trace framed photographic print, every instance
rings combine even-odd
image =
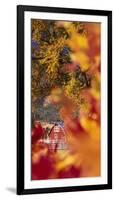
[[[32,194],[37,193],[60,192],[107,189],[112,189],[112,11],[65,8],[29,6],[19,5],[17,8],[17,194]]]

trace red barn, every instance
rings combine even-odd
[[[60,150],[67,149],[67,145],[65,132],[63,127],[60,125],[54,125],[51,130],[49,134],[49,142],[50,140],[49,148],[52,150],[57,151],[55,150]]]

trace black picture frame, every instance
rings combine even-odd
[[[67,8],[48,7],[34,6],[22,5],[18,5],[17,8],[17,195],[26,194],[51,193],[60,192],[64,192],[81,191],[111,189],[112,187],[112,11],[98,10],[81,9]],[[108,42],[107,40],[108,46],[108,81],[107,85],[108,89],[108,120],[107,118],[108,126],[108,171],[107,184],[95,185],[72,186],[68,187],[59,187],[47,188],[29,189],[25,189],[24,186],[24,105],[24,52],[24,11],[40,12],[63,13],[89,15],[94,15],[107,16],[108,22],[108,31],[107,29],[108,35]]]

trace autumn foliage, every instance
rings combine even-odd
[[[32,20],[32,114],[34,115],[39,107],[39,103],[35,104],[39,98],[44,102],[44,107],[50,104],[53,107],[57,108],[60,120],[64,122],[64,129],[66,134],[68,149],[51,151],[48,144],[39,139],[44,137],[44,129],[39,133],[40,137],[35,137],[34,132],[37,134],[35,131],[35,126],[32,130],[32,152],[32,180],[46,179],[63,178],[88,177],[100,176],[100,137],[101,139],[100,130],[100,63],[100,23],[88,23],[44,20]]]

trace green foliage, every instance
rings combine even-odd
[[[71,63],[71,56],[70,58],[71,50],[67,45],[66,41],[70,37],[69,33],[65,28],[61,26],[57,26],[56,22],[55,21],[45,20],[40,20],[32,19],[31,23],[32,31],[32,112],[34,112],[35,108],[35,103],[36,99],[40,98],[45,99],[43,98],[50,94],[51,89],[55,86],[63,87],[66,91],[70,97],[73,97],[77,99],[79,98],[79,90],[84,87],[87,86],[86,82],[87,78],[85,74],[82,74],[80,70],[76,72],[73,74],[69,73],[65,70],[63,70],[65,65]],[[81,23],[77,22],[72,22],[75,27],[77,32],[84,33],[84,28]]]
[[[66,73],[60,71],[60,69],[65,62],[67,63],[70,59],[69,54],[64,55],[62,60],[60,53],[65,45],[65,40],[67,39],[68,35],[64,28],[59,28],[56,26],[54,21],[32,20],[32,43],[34,40],[34,43],[38,44],[38,45],[37,49],[36,46],[32,47],[32,99],[33,101],[40,96],[41,97],[47,96],[48,92],[49,94],[49,89],[55,85],[60,85],[67,81],[69,77]]]

